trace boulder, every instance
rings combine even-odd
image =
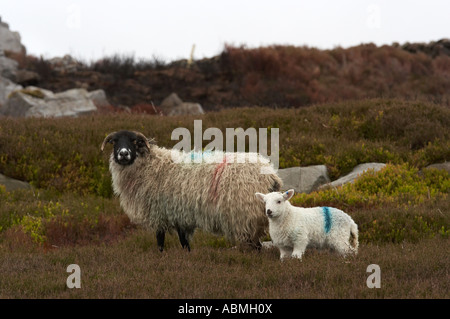
[[[183,102],[176,93],[172,93],[164,99],[161,103],[159,107],[163,113],[169,116],[184,115],[195,115],[204,114],[204,111],[201,105],[197,103]]]
[[[6,102],[0,109],[0,114],[7,116],[16,117],[25,117],[28,111],[32,108],[45,107],[44,93],[42,91],[29,88],[11,92]]]
[[[0,106],[6,103],[7,100],[9,95],[14,91],[19,90],[23,88],[22,86],[15,83],[8,79],[1,76],[0,77]]]
[[[100,89],[89,92],[88,93],[88,98],[92,100],[94,104],[98,107],[101,107],[110,105],[109,101],[107,99],[105,91],[101,89]]]
[[[29,184],[25,182],[11,178],[8,177],[1,174],[0,175],[0,185],[6,186],[5,187],[6,191],[13,191],[19,189],[32,189],[32,186]]]
[[[15,82],[24,86],[27,86],[36,84],[39,82],[40,76],[35,72],[27,70],[21,69],[20,69],[16,71],[15,78]]]
[[[446,170],[449,174],[450,172],[450,162],[442,162],[444,163],[439,163],[428,165],[430,166],[425,167],[425,169],[433,168],[434,169]]]
[[[2,22],[0,17],[0,51],[4,52],[5,51],[9,51],[13,52],[20,53],[25,51],[25,47],[21,44],[21,38],[19,33],[17,32],[11,31],[8,24],[4,22]]]
[[[16,81],[17,72],[18,68],[18,62],[5,56],[4,57],[3,51],[0,51],[0,76],[7,78],[13,81]]]
[[[70,116],[75,117],[91,113],[97,111],[97,108],[92,100],[90,99],[89,94],[85,89],[72,89],[59,93],[54,93],[50,91],[30,86],[24,89],[11,93],[6,103],[0,109],[0,114],[15,117],[55,117]]]
[[[53,58],[48,61],[52,67],[54,71],[61,73],[61,74],[72,73],[76,72],[82,65],[78,60],[69,55],[66,55],[62,57],[57,57]]]
[[[167,114],[174,108],[177,106],[182,104],[183,102],[176,93],[172,93],[164,99],[159,106],[162,111]]]
[[[5,51],[16,53],[25,53],[25,47],[21,44],[20,33],[11,31],[8,24],[4,22],[2,22],[0,17],[0,75],[13,81],[16,82],[16,74],[18,67],[18,62],[5,56]]]
[[[182,104],[178,105],[173,108],[168,112],[168,116],[185,115],[197,115],[204,114],[204,111],[200,104],[196,103],[183,102]]]
[[[294,167],[283,169],[279,169],[278,172],[279,177],[283,180],[283,189],[294,189],[298,193],[309,193],[318,189],[322,185],[330,182],[327,169],[325,165],[313,165],[315,166],[299,167]]]
[[[319,189],[327,188],[332,187],[338,187],[344,185],[344,184],[353,182],[355,180],[362,174],[368,170],[372,170],[376,172],[380,170],[386,166],[386,164],[382,163],[366,163],[358,165],[350,172],[350,173],[330,183],[325,184],[319,187]]]

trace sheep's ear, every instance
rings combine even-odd
[[[263,202],[265,202],[265,195],[261,193],[256,192],[255,194],[258,199]]]
[[[149,151],[150,149],[150,142],[142,133],[134,131],[134,132],[136,135],[138,140],[138,144],[141,145],[145,145]]]
[[[113,139],[115,134],[116,134],[116,132],[112,132],[114,133],[111,133],[107,136],[105,138],[103,142],[101,147],[101,151],[103,151],[105,146],[108,143],[110,143],[114,142],[111,140]]]
[[[294,189],[291,189],[283,193],[283,198],[286,200],[290,200],[294,194],[295,193]]]

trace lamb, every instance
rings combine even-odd
[[[255,248],[262,247],[259,239],[267,233],[268,225],[263,204],[253,198],[255,192],[278,191],[283,183],[266,157],[254,153],[260,161],[256,163],[240,163],[232,160],[243,153],[219,153],[214,156],[221,156],[221,161],[213,163],[208,162],[194,163],[175,159],[187,159],[191,154],[176,150],[170,150],[158,146],[139,132],[131,131],[112,132],[104,140],[101,148],[102,152],[108,142],[115,146],[109,160],[109,165],[114,193],[119,197],[121,206],[132,222],[143,225],[150,230],[156,231],[157,244],[160,251],[164,249],[165,232],[176,230],[182,247],[190,251],[190,240],[197,227],[217,235],[225,236],[232,242],[246,243]],[[267,169],[270,174],[260,174],[261,168]]]
[[[277,192],[272,192],[268,194],[256,193],[256,197],[261,201],[265,203],[267,216],[269,221],[269,233],[274,244],[280,251],[280,259],[282,260],[287,257],[292,257],[301,259],[307,247],[315,247],[320,249],[326,247],[334,250],[344,257],[351,253],[357,254],[359,244],[358,241],[358,227],[351,217],[339,209],[327,207],[302,208],[291,205],[289,201],[294,194],[294,190],[291,189],[283,193]]]

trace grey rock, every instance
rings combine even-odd
[[[279,177],[283,180],[283,189],[294,189],[298,193],[309,193],[318,189],[319,186],[330,182],[327,169],[325,165],[313,165],[315,166],[299,167],[294,167],[283,169],[279,169],[278,172]]]
[[[106,96],[106,94],[104,90],[100,89],[89,92],[88,92],[87,97],[93,101],[93,102],[97,107],[106,106],[110,105],[110,104]]]
[[[372,170],[376,172],[380,170],[386,166],[386,164],[382,163],[366,163],[358,165],[350,172],[350,173],[330,183],[325,184],[318,188],[320,189],[332,187],[338,187],[344,185],[344,184],[354,182],[360,175],[368,170]]]
[[[450,172],[450,162],[444,162],[442,163],[431,164],[424,169],[428,169],[432,168],[442,170],[446,170],[449,174]]]
[[[15,82],[22,85],[25,85],[38,82],[40,78],[38,74],[35,72],[21,69],[16,71]]]
[[[19,90],[23,88],[22,86],[15,83],[8,79],[1,76],[0,77],[0,106],[6,103],[7,100],[9,95],[14,91]]]
[[[0,55],[0,75],[13,81],[16,81],[18,66],[18,62],[12,59],[8,58],[3,55]]]
[[[184,115],[197,115],[204,114],[204,111],[201,105],[197,103],[183,102],[180,98],[176,93],[172,93],[164,99],[159,106],[163,113],[169,116]]]
[[[94,103],[90,98],[88,92],[84,89],[73,89],[58,93],[54,93],[50,91],[34,87],[26,87],[28,88],[11,93],[7,101],[0,109],[0,114],[15,117],[58,117],[69,116],[74,117],[89,114],[98,110]]]
[[[21,38],[19,33],[17,32],[11,31],[8,24],[0,21],[0,51],[10,51],[18,53],[26,51],[24,47],[21,43]]]
[[[182,104],[183,102],[176,93],[172,93],[164,99],[159,106],[162,111],[167,114],[168,113],[175,107]]]
[[[173,108],[168,112],[168,116],[185,115],[197,115],[204,114],[204,111],[201,105],[197,103],[183,102],[182,104],[178,105]]]
[[[13,191],[19,189],[32,189],[32,186],[28,183],[5,176],[1,174],[0,175],[0,185],[4,185],[7,192],[8,191]]]
[[[97,111],[97,108],[91,99],[89,98],[87,90],[83,89],[79,89],[72,89],[59,93],[54,94],[53,97],[46,97],[45,100],[46,107],[31,108],[25,115],[27,117],[55,117],[70,116],[75,117],[88,114]]]
[[[48,61],[51,65],[54,71],[61,73],[61,74],[72,73],[76,72],[81,66],[82,64],[77,60],[71,56],[67,54],[62,57],[57,57],[53,58]]]

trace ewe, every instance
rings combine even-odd
[[[326,248],[330,248],[345,256],[351,253],[356,254],[358,249],[358,227],[351,217],[339,209],[327,207],[322,207],[306,208],[296,207],[290,204],[289,200],[294,194],[294,190],[292,189],[284,193],[276,192],[272,192],[265,195],[261,193],[255,193],[258,199],[265,202],[266,212],[269,222],[269,232],[274,245],[280,249],[280,259],[287,257],[293,257],[301,259],[307,247]]]
[[[109,164],[114,192],[119,196],[121,206],[132,222],[143,225],[156,231],[158,249],[163,250],[166,231],[176,230],[182,246],[190,250],[189,240],[197,227],[218,235],[226,236],[230,240],[249,244],[256,248],[260,247],[260,238],[266,233],[267,221],[264,211],[264,205],[258,202],[255,206],[254,193],[260,191],[272,191],[279,190],[282,183],[268,159],[256,153],[249,153],[248,157],[257,156],[258,162],[238,163],[235,157],[247,154],[237,153],[218,153],[213,156],[220,157],[220,162],[187,163],[173,160],[190,158],[193,154],[158,147],[141,133],[132,131],[111,132],[104,140],[100,150],[103,150],[108,142],[114,145],[114,149],[110,156]],[[262,167],[268,174],[261,174]]]

